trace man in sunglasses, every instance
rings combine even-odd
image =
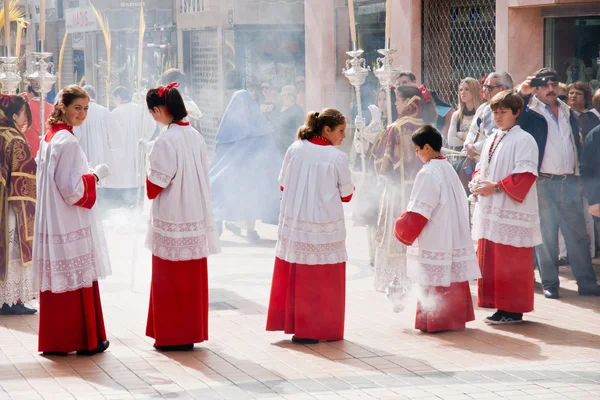
[[[465,141],[464,148],[469,158],[473,158],[481,152],[486,139],[492,132],[492,130],[497,128],[494,122],[492,110],[488,104],[484,102],[477,110]],[[513,88],[513,80],[511,75],[507,72],[492,72],[487,78],[483,86],[483,91],[486,102],[495,96],[499,92]]]
[[[525,107],[518,120],[519,126],[533,136],[539,147],[539,177],[537,183],[542,236],[543,244],[536,247],[535,251],[545,297],[555,299],[559,297],[558,252],[558,230],[563,233],[571,267],[577,281],[579,295],[585,296],[600,296],[600,289],[592,264],[590,250],[590,238],[586,231],[580,188],[579,165],[580,141],[576,116],[564,102],[558,99],[559,77],[556,71],[550,68],[542,68],[523,82],[520,87],[520,93],[524,100]]]

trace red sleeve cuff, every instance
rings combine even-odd
[[[395,227],[395,236],[400,242],[408,246],[412,245],[418,237],[429,220],[420,214],[412,212],[404,212],[396,222]]]
[[[513,200],[519,203],[523,203],[524,199],[535,182],[536,182],[537,178],[534,174],[528,172],[526,173],[519,173],[510,175],[497,183],[501,190]]]
[[[89,209],[91,209],[95,203],[96,199],[96,177],[92,174],[87,174],[82,176],[84,187],[84,193],[81,199],[73,205]]]
[[[155,199],[158,195],[163,189],[163,188],[153,183],[146,176],[146,190],[148,199],[151,200]]]
[[[473,172],[472,177],[471,179],[473,180],[479,175],[480,171],[478,170],[477,170]]]
[[[345,197],[341,197],[341,201],[346,203],[351,201],[353,194],[353,193]],[[352,189],[355,190],[355,187]]]

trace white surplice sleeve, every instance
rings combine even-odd
[[[440,182],[437,181],[431,172],[423,169],[416,176],[414,185],[411,193],[410,200],[407,207],[407,211],[417,213],[423,216],[429,220],[434,210],[440,204],[441,188]]]
[[[348,197],[354,193],[354,185],[352,181],[352,175],[350,170],[349,163],[347,155],[342,153],[340,156],[335,159],[334,164],[337,172],[338,180],[337,184],[339,189],[341,198]]]
[[[149,156],[149,169],[148,178],[150,182],[160,187],[165,188],[170,184],[177,171],[177,154],[171,145],[163,138],[159,137],[155,142]]]
[[[520,145],[515,147],[515,166],[511,174],[526,173],[531,173],[538,177],[538,163],[539,149],[535,140],[532,135],[523,135],[524,138]]]
[[[284,157],[278,180],[280,187],[285,187],[285,177],[286,171],[288,167],[290,157],[290,149],[289,147]]]
[[[70,141],[61,146],[60,150],[57,156],[57,162],[54,177],[55,184],[63,198],[68,204],[73,205],[79,201],[83,196],[85,192],[85,183],[82,178],[88,167],[85,162],[85,158],[82,150],[77,141]]]

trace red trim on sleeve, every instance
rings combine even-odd
[[[341,201],[345,203],[350,202],[353,196],[353,194],[349,194],[351,195],[345,197],[341,197]]]
[[[532,173],[527,172],[525,173],[519,173],[510,175],[502,180],[498,182],[498,186],[513,200],[522,204],[526,196],[537,179],[537,177]]]
[[[480,171],[478,170],[477,170],[473,172],[471,180],[475,180],[475,178],[479,175]]]
[[[397,239],[402,243],[408,246],[412,245],[418,237],[429,220],[422,215],[414,212],[404,212],[396,222],[394,232]]]
[[[92,174],[87,174],[82,176],[84,187],[84,192],[82,198],[76,203],[73,205],[89,209],[91,209],[95,203],[96,199],[96,177]]]
[[[163,189],[163,188],[153,183],[146,176],[146,191],[148,199],[152,200],[155,199],[158,195]]]

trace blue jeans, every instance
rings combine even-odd
[[[587,234],[583,211],[582,195],[579,190],[579,179],[575,176],[569,176],[564,180],[558,178],[552,179],[540,176],[537,182],[537,187],[543,244],[536,247],[535,252],[544,289],[557,289],[559,285],[558,264],[558,235],[559,227],[564,237],[569,261],[580,292],[596,287],[596,275],[592,265],[590,250],[590,238]]]

